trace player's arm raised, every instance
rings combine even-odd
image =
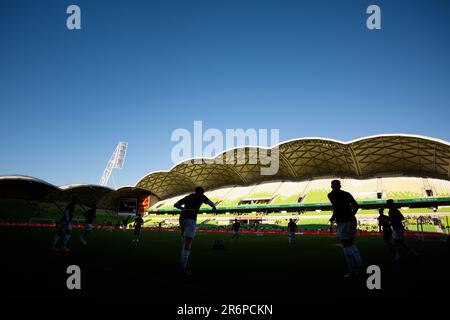
[[[208,198],[207,197],[204,203],[210,206],[214,212],[218,210],[217,209],[214,203]]]

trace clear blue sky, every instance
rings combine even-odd
[[[57,185],[80,182],[97,183],[113,149],[119,140],[129,141],[129,148],[124,170],[115,173],[117,185],[133,184],[148,171],[167,169],[172,166],[170,155],[174,142],[169,141],[172,131],[177,128],[192,129],[194,120],[202,120],[206,128],[279,128],[281,140],[305,136],[318,136],[347,140],[380,133],[415,133],[450,140],[450,1],[288,1],[272,0],[138,1],[62,0],[48,1],[0,0],[0,174],[24,174],[39,177]],[[366,7],[371,4],[380,5],[382,12],[382,31],[369,31],[366,27]],[[77,3],[82,9],[82,31],[66,30],[66,7]]]

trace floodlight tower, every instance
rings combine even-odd
[[[112,155],[104,171],[100,181],[100,185],[105,186],[107,185],[110,178],[111,176],[112,178],[112,173],[113,169],[122,169],[123,167],[126,153],[128,144],[127,142],[119,142]],[[114,185],[115,185],[114,181],[114,177],[113,180]]]

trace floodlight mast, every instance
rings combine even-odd
[[[113,169],[122,169],[123,167],[127,149],[128,143],[126,142],[119,142],[110,158],[106,167],[100,180],[100,185],[105,186],[107,186],[110,178],[112,175]]]

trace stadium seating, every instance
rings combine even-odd
[[[450,181],[435,179],[428,179],[429,182],[433,190],[433,194],[438,197],[450,197]]]
[[[382,178],[382,188],[383,194],[385,194],[387,198],[398,199],[409,199],[426,197],[424,185],[422,179],[418,178],[404,177],[398,177],[394,178]]]
[[[280,184],[280,185],[274,195],[274,200],[273,198],[272,204],[285,204],[298,203],[301,196],[303,195],[308,182],[284,182]]]
[[[377,199],[377,194],[379,190],[378,189],[379,180],[383,179],[366,179],[362,180],[348,179],[343,179],[341,183],[342,183],[342,188],[347,191],[351,193],[357,200],[372,200]]]
[[[329,201],[327,196],[330,191],[330,185],[332,179],[319,179],[310,181],[306,187],[304,199],[301,203],[320,203]]]
[[[240,200],[244,198],[250,194],[255,187],[255,185],[250,185],[252,186],[237,186],[233,188],[230,191],[224,199],[221,199],[221,201],[218,205],[218,207],[232,206],[236,206],[239,204]]]
[[[319,179],[295,182],[289,181],[281,181],[269,182],[247,186],[232,186],[209,191],[205,194],[216,204],[218,208],[239,206],[244,205],[279,205],[301,203],[306,204],[323,203],[329,201],[327,195],[331,191],[330,187],[332,178],[326,179]],[[350,192],[358,200],[395,199],[410,199],[436,197],[450,197],[450,181],[428,178],[428,179],[412,177],[384,177],[386,178],[356,179],[340,179],[342,184],[342,189]],[[151,210],[162,209],[173,209],[173,204],[185,195],[176,196],[159,202],[152,206]]]

